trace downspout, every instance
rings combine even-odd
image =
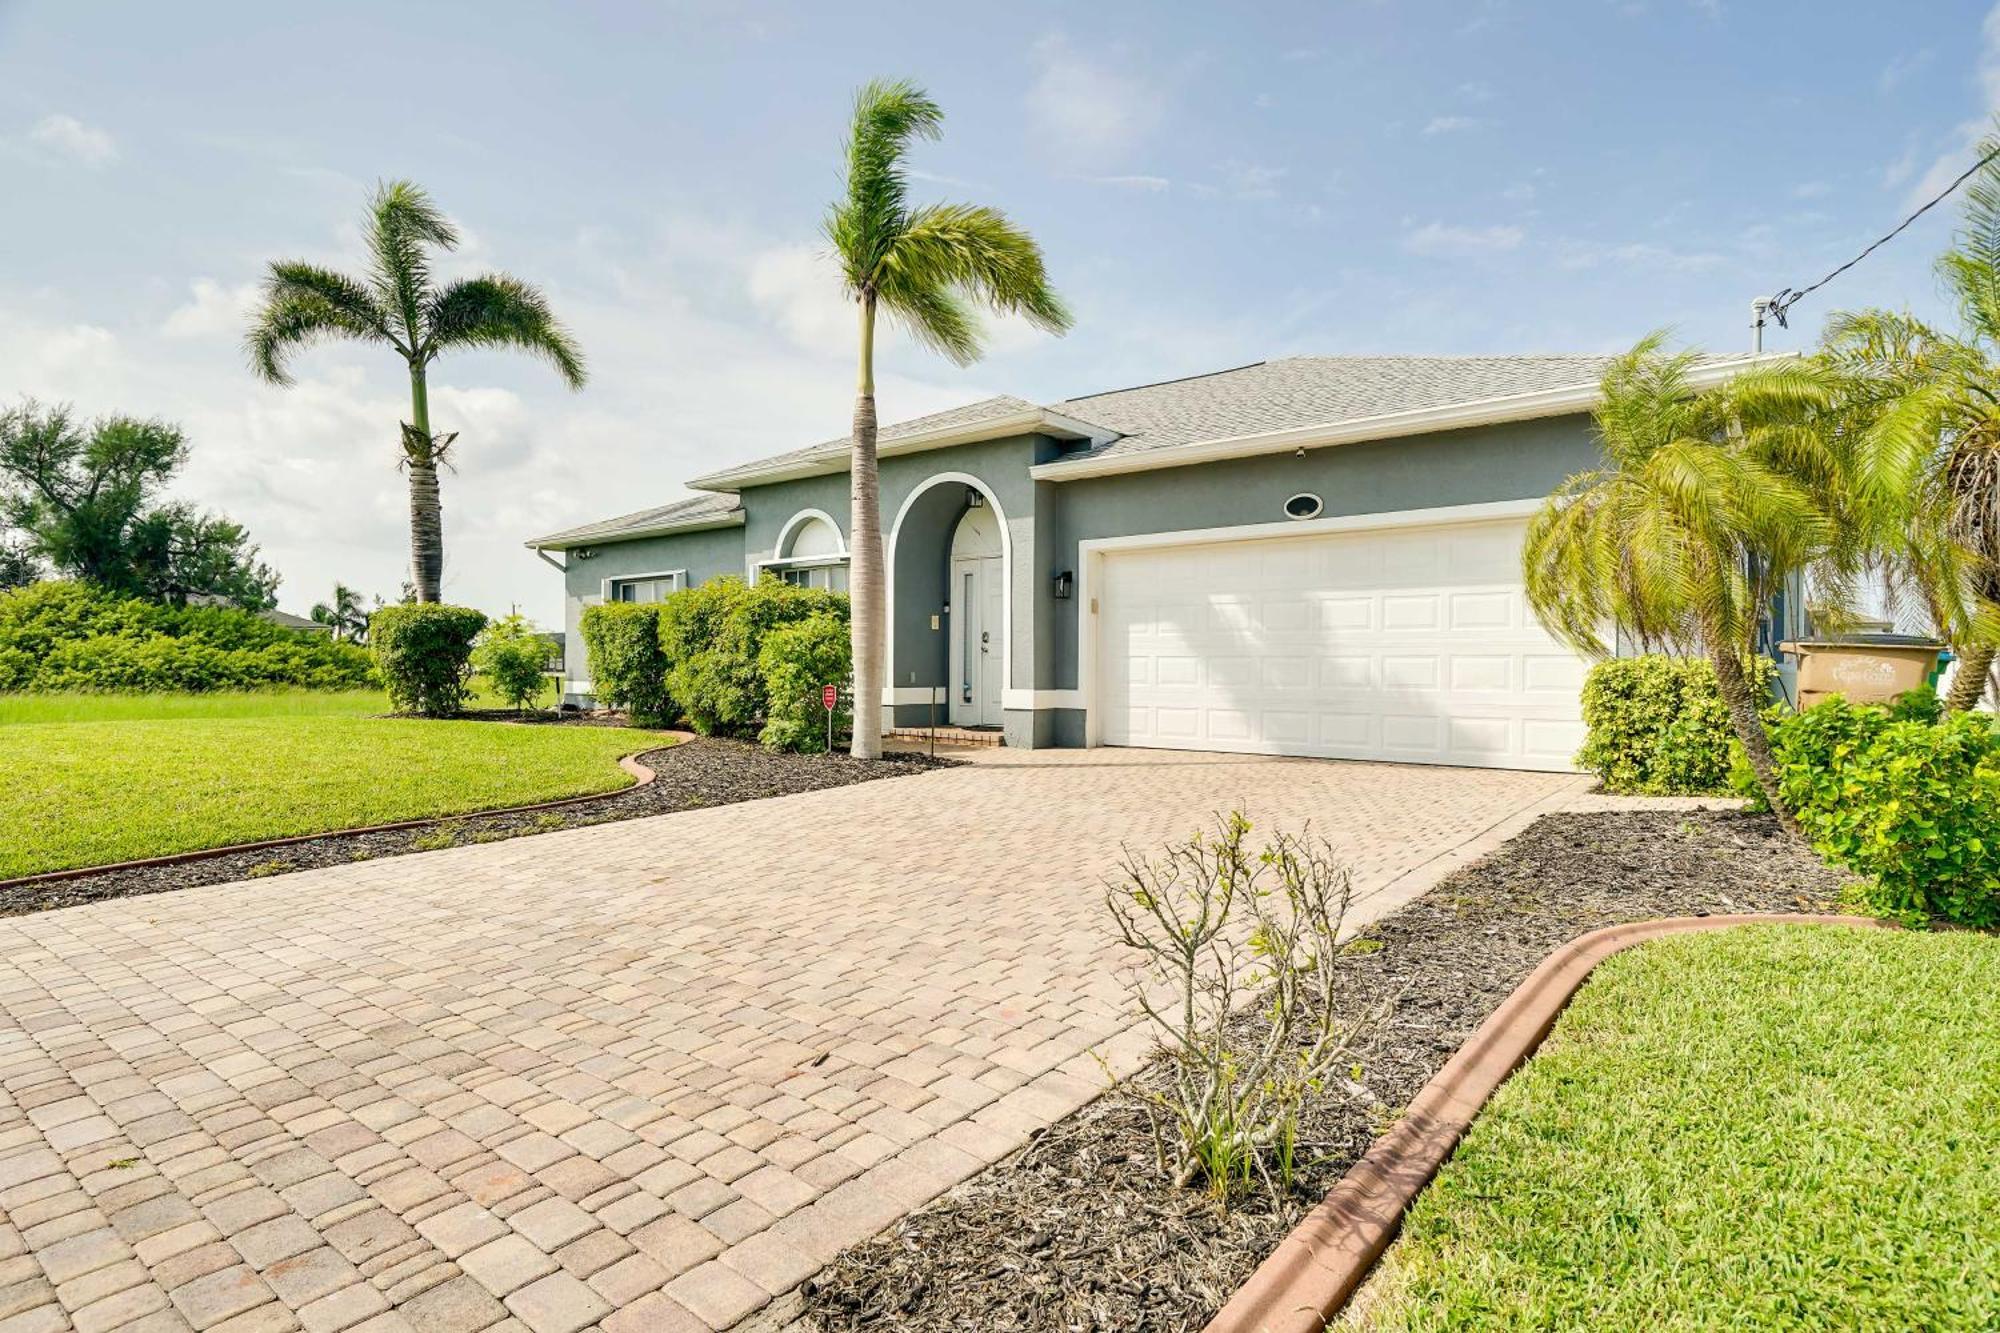
[[[551,557],[544,548],[538,546],[531,548],[540,560],[561,572],[567,574],[567,565]]]

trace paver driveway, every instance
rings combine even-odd
[[[1143,1037],[1127,1027],[1096,884],[1124,842],[1148,847],[1239,801],[1266,828],[1310,820],[1348,850],[1371,915],[1448,862],[1581,786],[1562,776],[1120,751],[999,753],[978,764],[923,776],[0,921],[0,1329],[393,1329],[674,1330],[730,1327],[792,1289],[826,1259],[998,1157],[1099,1090],[1094,1044],[1130,1068]]]

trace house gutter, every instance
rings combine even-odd
[[[1593,409],[1601,399],[1601,385],[1593,382],[1475,401],[1219,439],[1126,454],[1053,461],[1029,468],[1031,478],[1040,481],[1062,481],[1215,462],[1580,413]],[[1720,384],[1754,365],[1786,359],[1796,354],[1781,356],[1750,356],[1700,366],[1687,373],[1688,383],[1697,390]]]
[[[595,536],[557,536],[531,540],[523,544],[547,560],[547,550],[570,551],[597,545],[634,540],[648,537],[740,526],[746,521],[743,513],[739,510],[728,514],[692,521],[610,532]]]

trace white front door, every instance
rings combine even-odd
[[[1108,552],[1103,561],[1096,702],[1101,738],[1109,744],[1568,771],[1583,736],[1578,704],[1585,663],[1544,631],[1527,608],[1520,567],[1523,521],[1499,520]]]
[[[951,600],[950,722],[963,726],[996,726],[1001,724],[1001,669],[1003,658],[1001,637],[1005,630],[1002,613],[1002,560],[997,556],[953,559]]]

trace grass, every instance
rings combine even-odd
[[[536,726],[381,718],[381,695],[282,693],[203,696],[19,696],[0,699],[0,868],[0,878],[385,822],[450,815],[618,789],[630,783],[615,758],[663,741],[659,734],[611,728]]]
[[[1581,992],[1539,1054],[1503,1087],[1410,1215],[1357,1320],[1370,1328],[2000,1328],[2000,1031],[1991,1002],[2000,989],[2000,939],[1979,935],[1769,926],[1670,938],[1608,960]]]

